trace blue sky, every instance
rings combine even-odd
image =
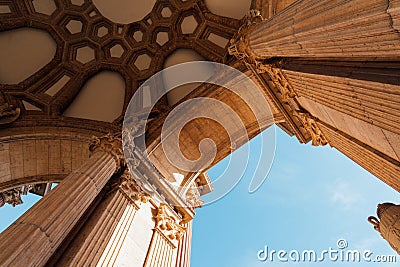
[[[250,141],[251,156],[248,168],[243,178],[235,188],[221,199],[198,210],[194,222],[192,253],[192,267],[218,267],[297,266],[334,266],[347,264],[324,262],[319,264],[302,263],[302,264],[270,262],[259,262],[256,253],[267,245],[269,249],[290,251],[295,250],[313,249],[318,252],[331,247],[335,249],[337,240],[343,238],[347,240],[349,249],[369,249],[375,254],[391,255],[395,253],[367,221],[367,217],[375,214],[377,204],[388,201],[400,204],[400,197],[398,193],[334,149],[328,147],[314,147],[302,144],[277,129],[277,146],[275,158],[270,174],[259,190],[252,194],[248,193],[248,187],[260,153],[253,148],[259,148],[262,142],[261,135]],[[40,198],[31,194],[23,197],[25,204],[12,208],[9,204],[0,209],[0,232],[9,225]],[[227,165],[228,158],[208,171],[213,181],[221,174]],[[361,263],[357,266],[378,266],[389,267],[398,265],[386,263]],[[242,148],[234,153],[244,153]],[[348,263],[347,266],[355,266],[355,263]]]
[[[4,206],[0,208],[0,233],[10,225],[39,200],[41,199],[41,197],[33,194],[27,194],[29,195],[22,196],[23,204],[12,207],[11,205],[7,204]]]
[[[375,215],[377,203],[388,202],[400,203],[400,197],[397,192],[360,167],[335,149],[328,147],[314,147],[309,144],[300,144],[295,137],[290,137],[281,130],[277,130],[277,146],[275,158],[269,176],[259,190],[252,194],[248,193],[248,186],[259,155],[252,149],[260,147],[262,140],[261,135],[249,142],[252,152],[248,169],[240,182],[228,195],[216,202],[197,210],[193,228],[192,267],[215,266],[243,267],[264,266],[328,266],[347,265],[343,263],[297,263],[260,262],[257,258],[257,252],[267,245],[269,249],[290,251],[296,249],[301,251],[313,249],[319,252],[330,247],[337,249],[337,240],[344,238],[348,243],[348,249],[371,250],[374,254],[391,255],[396,254],[367,221],[368,216]],[[224,171],[228,158],[209,170],[210,179],[215,179]],[[382,263],[361,263],[357,266],[397,266],[396,264]],[[355,266],[355,263],[348,263],[347,266]],[[242,153],[240,149],[234,153]]]

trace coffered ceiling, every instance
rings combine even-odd
[[[220,1],[222,0],[193,1],[173,0],[118,0],[114,1],[98,0],[20,0],[14,1],[0,0],[0,88],[10,102],[22,108],[22,117],[31,116],[55,117],[62,116],[117,123],[121,123],[124,111],[131,97],[139,85],[154,73],[174,64],[194,60],[206,60],[220,62],[225,62],[228,57],[226,50],[227,43],[241,24],[239,20],[251,6],[251,0]],[[164,105],[173,104],[195,88],[195,84],[185,88],[179,88],[164,98]],[[165,77],[166,84],[172,77]]]

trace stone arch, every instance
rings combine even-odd
[[[88,144],[91,137],[79,135],[69,132],[55,131],[51,133],[28,133],[0,138],[0,172],[0,191],[5,191],[22,185],[52,182],[57,182],[61,180],[71,172],[79,167],[89,157]]]

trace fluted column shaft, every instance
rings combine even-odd
[[[142,202],[147,202],[148,196],[137,184],[130,174],[127,168],[125,171],[114,176],[105,189],[105,195],[77,234],[75,238],[68,246],[62,256],[54,265],[61,266],[109,266],[114,265],[129,231],[131,230],[134,218]]]
[[[0,261],[3,266],[43,266],[49,259],[68,235],[97,196],[113,174],[119,169],[122,157],[122,148],[116,146],[121,145],[121,141],[111,136],[98,139],[90,147],[93,155],[85,164],[65,178],[59,185],[23,215],[0,235]]]
[[[174,253],[176,253],[176,249],[172,246],[167,237],[164,236],[158,229],[154,229],[154,232],[152,238],[151,243],[146,260],[144,267],[162,266],[165,267],[174,267],[175,262],[174,261]]]
[[[283,72],[299,97],[304,97],[368,123],[375,125],[381,128],[396,134],[400,134],[400,119],[397,114],[400,114],[400,95],[396,92],[400,92],[400,86],[391,85],[342,77],[313,74],[284,70]]]
[[[284,74],[294,91],[295,95],[303,108],[310,112],[313,116],[346,133],[398,162],[400,161],[400,150],[397,144],[400,136],[399,118],[400,108],[400,98],[397,92],[400,90],[400,86],[385,84],[377,82],[361,80],[347,77],[333,76],[287,70],[284,65],[280,71]]]
[[[289,7],[271,18],[260,23],[248,34],[250,48],[257,58],[282,57],[353,57],[366,58],[370,57],[400,59],[400,0],[299,0]]]
[[[400,166],[397,161],[387,156],[385,156],[374,148],[339,130],[322,122],[318,123],[318,125],[328,140],[330,145],[334,147],[374,175],[393,188],[398,191],[400,191],[400,185],[398,181],[399,180]]]
[[[168,208],[166,204],[162,204],[158,207],[156,215],[154,213],[154,219],[156,223],[153,230],[153,234],[149,249],[145,260],[144,267],[162,266],[165,267],[176,267],[177,248],[180,241],[186,230],[177,219],[173,214],[172,210]]]
[[[190,222],[184,225],[185,228],[186,226],[186,230],[180,241],[179,240],[177,256],[176,267],[190,267],[191,244],[192,236],[192,222],[194,221],[190,221]]]
[[[79,266],[96,265],[99,261],[118,226],[118,225],[126,210],[129,204],[129,200],[119,191],[114,191],[97,207],[83,228],[78,234],[75,240],[68,247],[67,251],[63,255],[59,262],[57,262],[57,266]],[[135,211],[133,208],[129,221],[131,222]]]

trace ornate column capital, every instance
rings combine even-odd
[[[116,163],[117,167],[116,172],[118,172],[125,164],[124,158],[124,154],[122,148],[122,141],[120,135],[120,133],[110,133],[106,135],[101,137],[92,137],[92,140],[89,145],[89,150],[91,154],[92,155],[98,151],[102,151],[108,153],[112,155]]]
[[[251,31],[262,21],[263,21],[263,17],[261,16],[261,12],[257,10],[249,10],[244,18],[244,24],[240,27],[238,31],[230,41],[230,45],[228,49],[229,54],[232,55],[248,64],[252,64],[257,63],[257,57],[250,47],[250,39],[249,39]]]
[[[200,198],[200,193],[195,183],[192,183],[189,188],[186,194],[186,202],[193,208],[201,208],[204,202]]]
[[[134,179],[130,173],[128,168],[126,168],[124,172],[113,182],[112,186],[112,190],[118,190],[124,194],[126,198],[127,198],[134,204],[139,208],[137,205],[139,202],[146,203],[148,200],[149,196],[139,185]]]
[[[24,186],[16,188],[11,189],[0,193],[0,207],[7,203],[8,204],[12,205],[14,207],[23,203],[22,199],[21,198],[22,195],[27,195],[29,192],[33,187],[32,185],[27,185],[29,186]]]
[[[159,208],[156,211],[156,213],[154,217],[156,225],[154,229],[158,229],[164,236],[168,238],[175,247],[177,247],[178,243],[178,242],[184,234],[186,230],[186,228],[176,221],[176,219],[168,213],[166,204],[160,204]]]
[[[312,145],[315,146],[323,146],[328,144],[327,140],[320,129],[317,124],[317,119],[313,117],[310,113],[306,112],[293,111],[293,115],[299,119],[303,126],[311,136],[312,140]]]
[[[11,123],[15,121],[19,118],[20,114],[20,109],[13,106],[6,102],[3,92],[0,95],[0,125],[5,124]]]

